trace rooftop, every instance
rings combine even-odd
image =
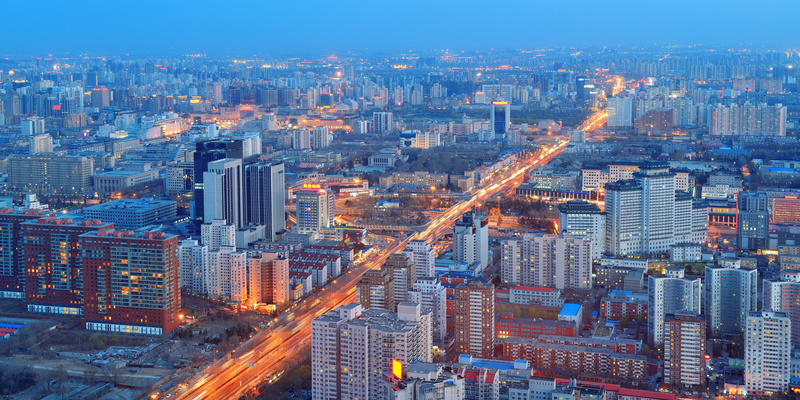
[[[558,313],[561,315],[577,316],[581,308],[581,304],[569,303],[565,303],[560,312]]]

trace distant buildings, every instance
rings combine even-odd
[[[786,136],[786,128],[787,108],[780,103],[770,106],[764,103],[754,104],[746,101],[743,105],[733,104],[728,106],[720,104],[710,108],[709,134],[717,136]]]
[[[632,99],[628,97],[612,97],[608,99],[608,119],[607,125],[609,128],[624,127],[632,127]]]
[[[85,156],[61,155],[30,155],[26,156],[12,155],[8,160],[9,184],[18,187],[25,187],[37,185],[88,192],[93,188],[92,177],[94,170],[93,159]]]

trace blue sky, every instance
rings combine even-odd
[[[0,24],[0,54],[54,54],[89,52],[106,55],[129,53],[149,55],[195,53],[214,55],[283,55],[295,53],[327,53],[370,50],[386,51],[440,49],[476,50],[576,46],[640,46],[656,44],[705,44],[731,47],[745,45],[782,49],[798,46],[800,0],[715,0],[639,1],[569,0],[551,1],[529,0],[436,0],[244,1],[238,0],[152,1],[59,1],[43,0],[30,2],[3,18]]]

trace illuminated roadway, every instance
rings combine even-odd
[[[288,311],[295,317],[291,319],[284,313],[272,329],[266,328],[260,331],[234,351],[229,358],[225,357],[211,364],[190,378],[171,388],[165,393],[150,393],[152,398],[201,399],[235,399],[254,388],[261,382],[282,371],[291,360],[303,359],[309,352],[311,336],[311,320],[341,305],[355,302],[355,285],[368,269],[380,268],[389,255],[402,251],[410,240],[429,240],[451,225],[473,206],[508,188],[519,184],[527,170],[537,165],[548,162],[567,145],[568,141],[562,141],[558,144],[544,148],[500,171],[481,186],[474,189],[460,202],[432,219],[425,230],[393,243],[371,257],[359,263],[324,287],[299,302]],[[578,129],[590,130],[600,126],[608,115],[604,112],[597,112],[591,116]]]

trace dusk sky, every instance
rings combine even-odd
[[[662,1],[522,1],[430,0],[380,1],[355,0],[343,1],[164,1],[143,0],[134,2],[98,1],[36,1],[36,13],[5,17],[0,27],[0,54],[38,54],[43,53],[147,54],[206,53],[210,55],[284,55],[301,52],[321,53],[372,50],[424,50],[445,48],[463,50],[534,48],[544,46],[637,46],[657,44],[736,46],[742,44],[784,49],[796,46],[800,33],[797,17],[800,5],[796,0]]]

